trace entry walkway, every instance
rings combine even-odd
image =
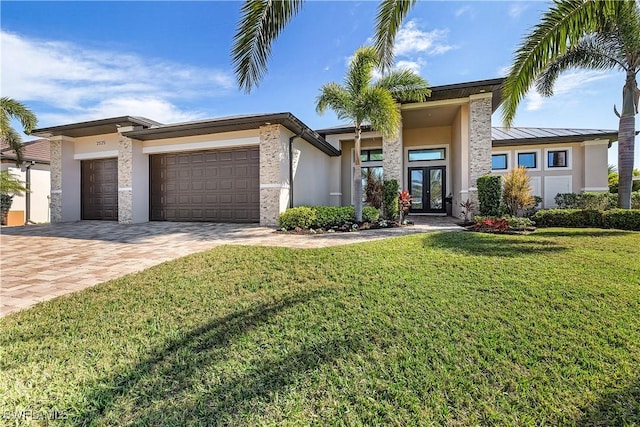
[[[39,302],[54,298],[170,260],[225,244],[275,246],[295,248],[317,248],[355,243],[408,234],[459,229],[452,218],[419,218],[414,226],[393,229],[371,230],[355,233],[334,233],[318,235],[298,235],[275,233],[273,229],[251,225],[230,224],[153,222],[128,225],[102,221],[88,221],[19,227],[3,227],[0,232],[0,316],[29,307]]]

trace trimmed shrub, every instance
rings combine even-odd
[[[383,210],[385,219],[394,221],[398,219],[399,212],[398,203],[399,183],[394,179],[392,180],[384,180],[383,197]],[[364,220],[364,214],[363,217]]]
[[[380,214],[379,210],[374,207],[370,206],[366,206],[364,207],[363,208],[363,221],[366,222],[375,222],[379,219],[380,215]]]
[[[281,228],[289,230],[297,227],[304,228],[309,228],[316,220],[316,212],[312,208],[304,206],[291,208],[279,215],[279,224]]]
[[[314,228],[320,228],[327,229],[336,226],[341,226],[346,223],[355,221],[355,212],[353,206],[337,207],[321,206],[317,206],[312,208],[315,212],[315,221],[310,225]],[[363,220],[365,215],[364,210],[371,207],[363,207]]]
[[[485,216],[500,216],[501,188],[501,177],[496,175],[482,175],[477,180],[478,197],[480,206],[480,215]]]
[[[559,209],[577,209],[600,210],[614,209],[617,208],[617,195],[615,194],[603,192],[604,193],[594,192],[586,192],[582,193],[559,193],[554,198]]]
[[[602,216],[603,228],[612,228],[624,230],[631,230],[640,231],[640,210],[634,209],[630,210],[624,209],[614,209],[603,212]]]
[[[640,209],[640,191],[635,191],[637,192],[633,192],[631,196],[631,209]]]
[[[602,227],[602,211],[577,209],[550,209],[548,210],[541,210],[534,214],[532,218],[538,226],[545,227]]]

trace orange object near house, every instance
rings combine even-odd
[[[6,223],[7,226],[16,226],[20,225],[21,226],[25,224],[25,212],[22,210],[10,210],[8,213]]]

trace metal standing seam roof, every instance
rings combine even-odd
[[[563,142],[573,142],[598,139],[608,139],[610,143],[618,139],[618,130],[592,129],[560,128],[549,128],[515,127],[508,128],[500,127],[492,127],[492,142],[494,146],[506,145],[558,143]]]

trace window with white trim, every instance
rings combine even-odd
[[[492,157],[492,170],[507,170],[508,168],[508,163],[507,154],[505,153],[501,153],[499,154],[493,154]]]
[[[568,150],[555,150],[553,151],[547,151],[547,168],[564,168],[568,167]]]

